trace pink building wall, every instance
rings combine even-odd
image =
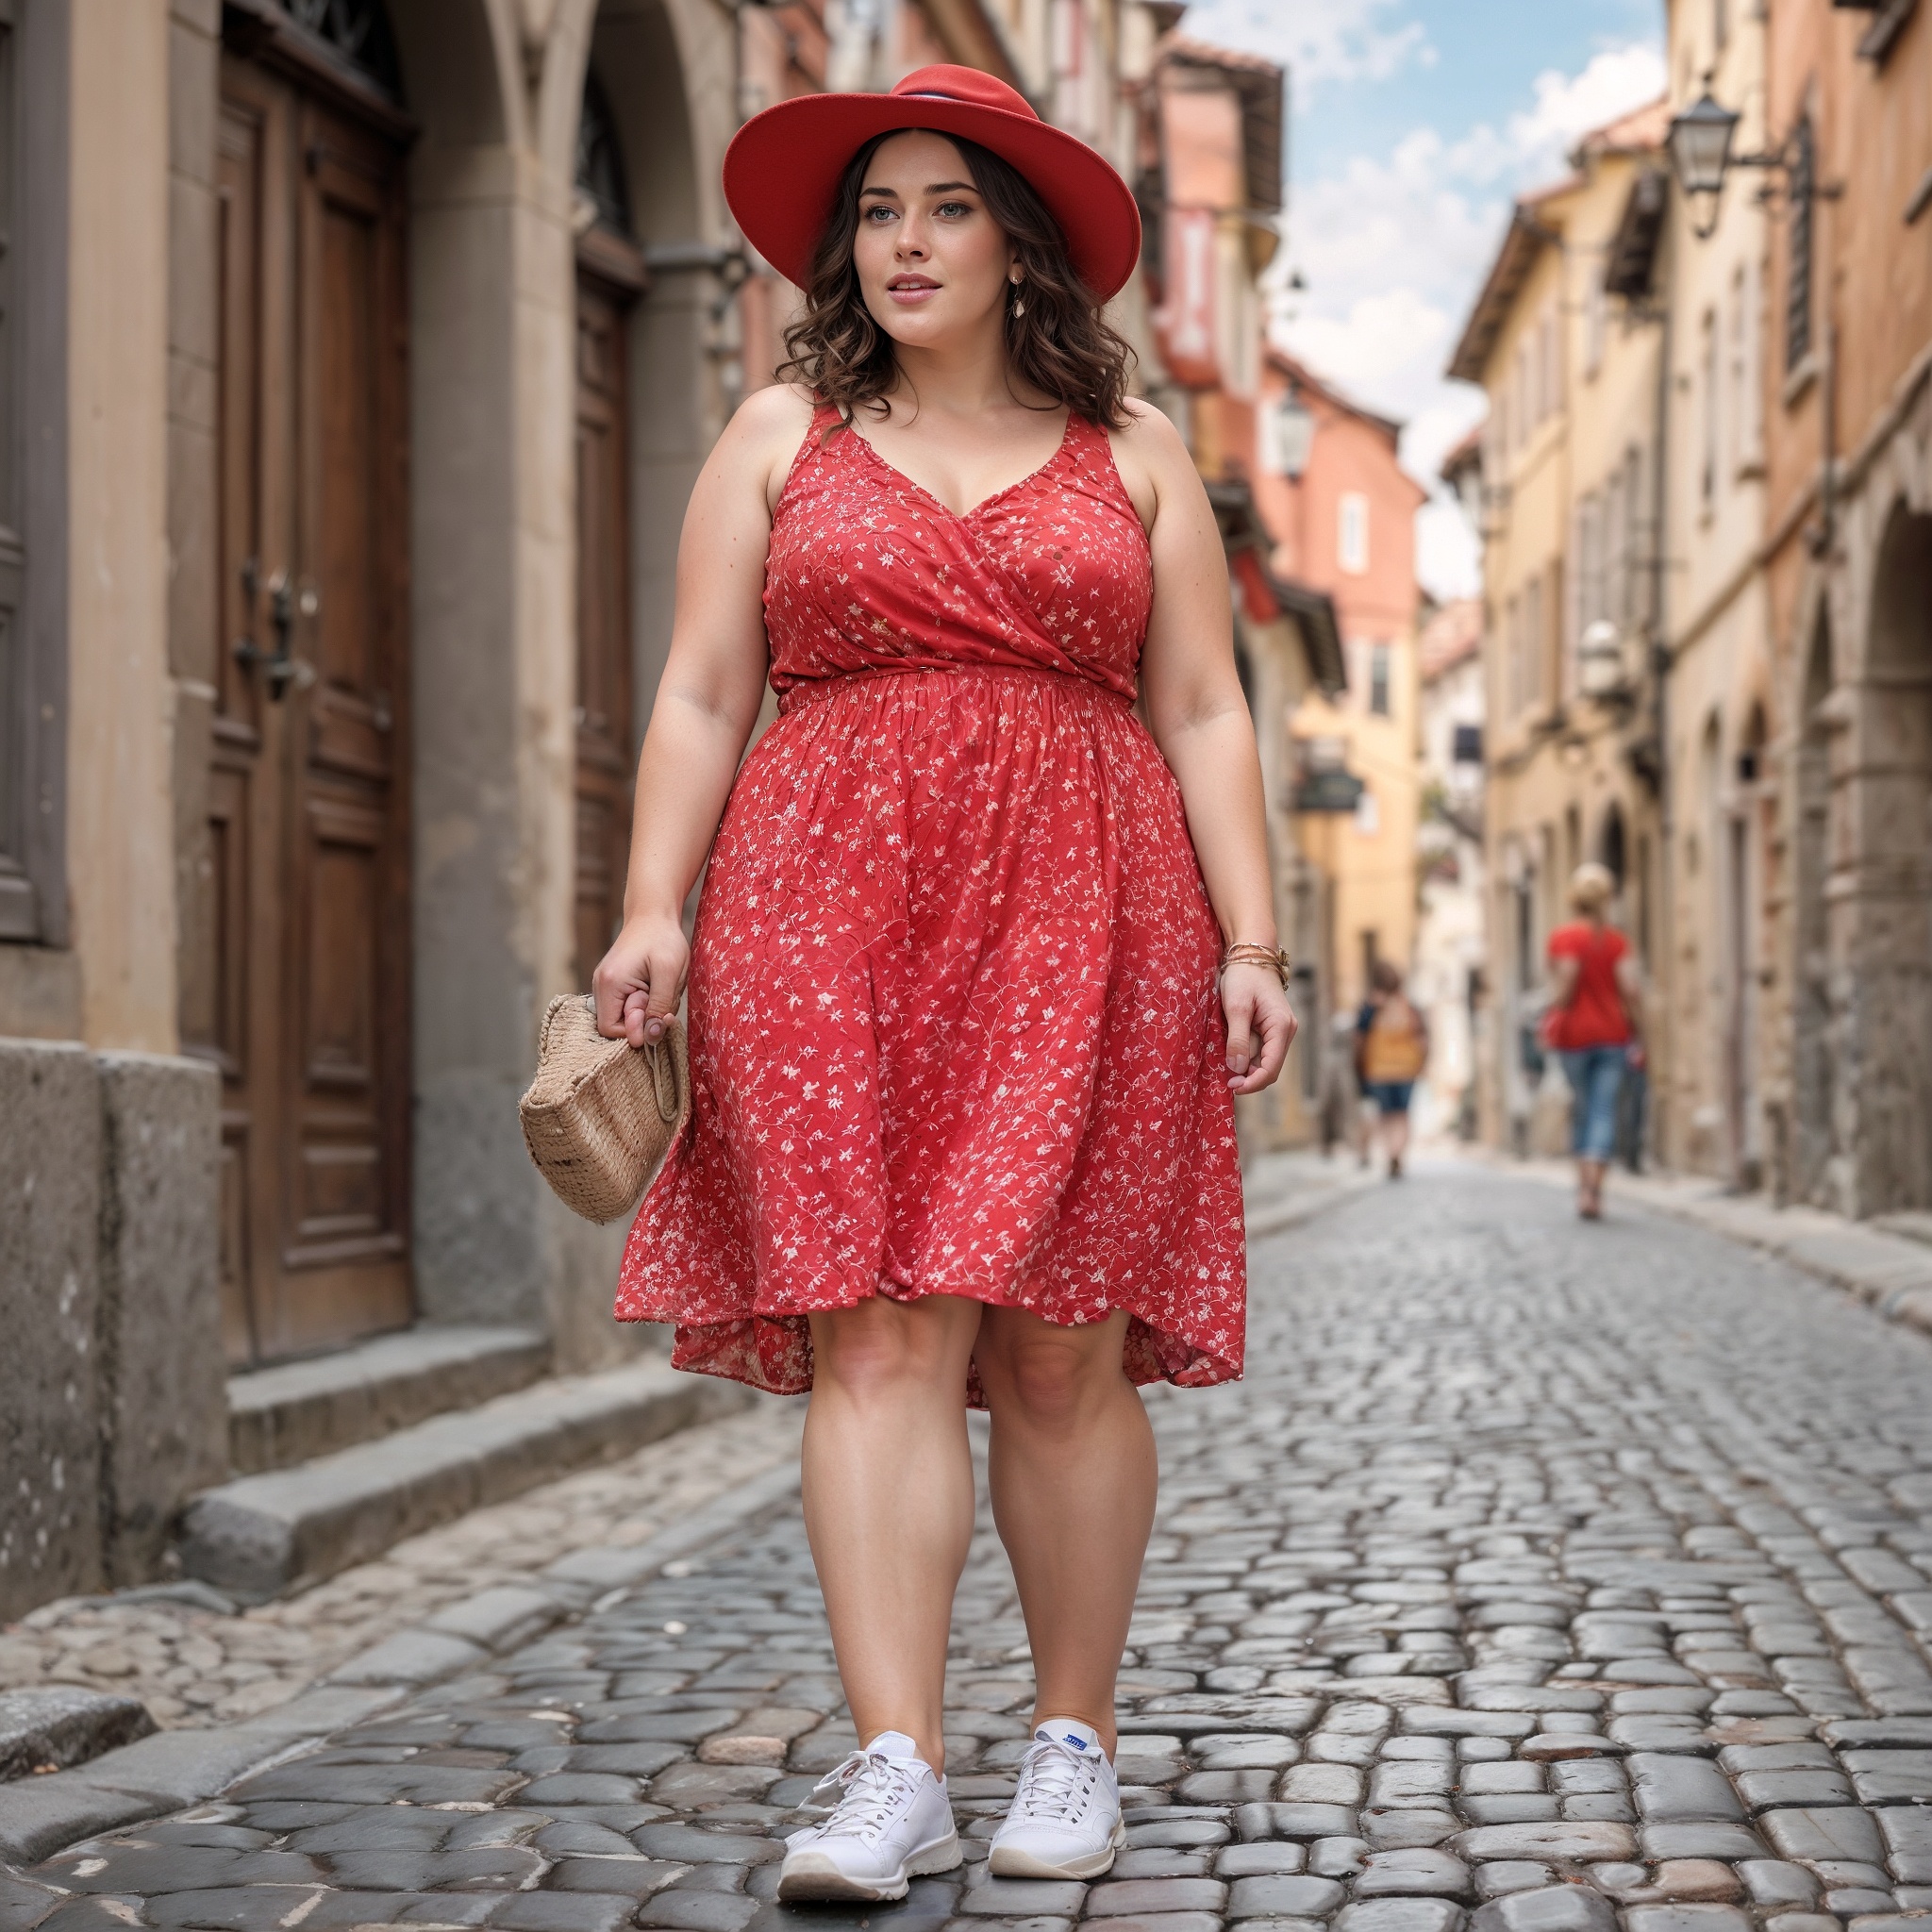
[[[1324,387],[1303,366],[1271,351],[1263,367],[1261,412],[1275,408],[1292,383],[1317,421],[1307,466],[1299,480],[1280,475],[1258,464],[1252,482],[1262,519],[1277,541],[1272,563],[1277,574],[1331,594],[1344,640],[1395,641],[1411,631],[1417,609],[1414,518],[1426,493],[1398,464],[1396,425],[1348,404]],[[1349,493],[1367,499],[1367,568],[1357,573],[1343,568],[1341,554],[1341,501]]]

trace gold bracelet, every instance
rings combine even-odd
[[[1241,964],[1262,966],[1275,973],[1284,991],[1289,991],[1291,986],[1291,963],[1287,950],[1267,947],[1256,942],[1233,942],[1224,947],[1218,974],[1224,974],[1230,965]]]

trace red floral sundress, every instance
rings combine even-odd
[[[1241,1374],[1245,1283],[1241,1178],[1216,975],[1220,943],[1172,773],[1132,707],[1153,589],[1149,544],[1102,430],[1075,414],[1045,466],[961,516],[950,511],[823,408],[796,457],[774,515],[763,601],[780,715],[741,766],[722,820],[696,914],[689,988],[691,1116],[633,1222],[617,1292],[617,1318],[675,1323],[675,1364],[786,1393],[812,1384],[809,1312],[944,1292],[1074,1325],[1130,1310],[1124,1365],[1134,1380],[1213,1385]]]

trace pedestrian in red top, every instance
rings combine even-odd
[[[1091,147],[1041,123],[1019,94],[978,72],[941,65],[910,74],[890,95],[801,96],[752,120],[726,155],[724,186],[746,238],[806,291],[781,382],[747,398],[704,467],[684,525],[674,640],[641,758],[625,926],[594,976],[599,1026],[638,1045],[660,1036],[690,974],[691,1119],[636,1216],[618,1292],[620,1318],[675,1322],[677,1364],[811,1397],[803,1456],[805,1513],[859,1749],[836,1774],[832,1816],[789,1841],[779,1897],[885,1899],[960,1858],[943,1779],[942,1696],[952,1606],[974,1516],[965,1407],[991,1409],[993,1513],[1014,1566],[1039,1688],[1032,1745],[989,1857],[995,1874],[1076,1880],[1108,1870],[1123,1837],[1114,1771],[1114,1686],[1155,1503],[1155,1444],[1135,1383],[1216,1384],[1241,1373],[1245,1244],[1232,1102],[1274,1081],[1295,1031],[1274,923],[1258,755],[1232,657],[1227,571],[1214,516],[1182,439],[1157,410],[1124,394],[1128,350],[1100,312],[1139,259],[1132,191]],[[741,767],[768,671],[782,714]],[[706,878],[689,949],[679,914],[702,866]]]
[[[1546,947],[1553,973],[1553,1002],[1545,1021],[1545,1039],[1559,1054],[1573,1095],[1573,1148],[1578,1163],[1578,1214],[1591,1221],[1601,1218],[1604,1177],[1615,1149],[1618,1101],[1625,1068],[1642,1065],[1641,990],[1636,968],[1625,936],[1606,922],[1616,882],[1607,868],[1591,861],[1576,868],[1568,891],[1575,920],[1554,930]]]

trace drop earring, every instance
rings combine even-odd
[[[1016,320],[1024,315],[1024,301],[1022,292],[1022,282],[1016,279],[1009,284],[1012,293],[1010,308],[1010,316]]]

